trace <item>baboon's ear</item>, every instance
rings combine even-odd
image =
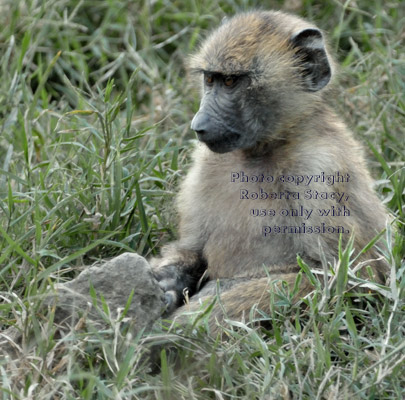
[[[292,36],[291,40],[293,47],[297,49],[297,57],[302,68],[303,83],[306,90],[315,92],[325,87],[330,80],[331,76],[331,69],[321,31],[315,28],[308,28],[303,30],[302,30]]]

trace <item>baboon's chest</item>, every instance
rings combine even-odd
[[[295,260],[296,254],[294,237],[287,233],[283,227],[290,225],[292,220],[286,216],[289,212],[283,211],[291,208],[295,195],[289,191],[285,191],[274,179],[268,171],[261,171],[244,167],[244,169],[230,168],[224,168],[210,180],[204,183],[209,186],[199,194],[203,212],[200,217],[207,230],[206,235],[207,239],[204,246],[204,254],[207,259],[211,277],[216,278],[243,276],[262,276],[266,274],[264,266],[271,268]]]

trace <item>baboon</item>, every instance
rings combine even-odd
[[[189,70],[201,83],[202,97],[200,107],[191,124],[200,142],[194,150],[192,167],[182,185],[177,200],[179,219],[179,240],[165,247],[160,258],[152,260],[153,271],[165,293],[168,314],[184,304],[184,289],[191,296],[189,304],[179,308],[176,315],[189,307],[196,309],[201,298],[215,294],[217,281],[220,288],[221,307],[216,304],[210,317],[212,325],[225,314],[228,318],[239,319],[255,305],[264,310],[269,307],[269,280],[282,281],[293,287],[300,269],[297,263],[297,254],[312,268],[322,269],[322,261],[335,265],[340,235],[344,244],[354,234],[354,249],[358,253],[386,227],[387,213],[374,192],[361,147],[330,104],[336,68],[327,48],[323,34],[318,28],[302,19],[282,12],[254,11],[240,14],[225,20],[204,42],[196,55],[190,58]],[[370,266],[376,280],[383,282],[388,275],[387,266],[373,247],[358,258]],[[298,296],[303,296],[314,288],[303,278]],[[196,293],[200,281],[208,282]],[[367,277],[366,267],[358,272]]]

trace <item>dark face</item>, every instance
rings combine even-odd
[[[218,73],[204,72],[204,93],[199,110],[193,119],[191,124],[191,128],[196,131],[199,140],[206,144],[210,150],[219,153],[225,153],[237,149],[249,148],[254,146],[258,139],[258,131],[254,127],[256,122],[255,117],[252,113],[253,90],[250,88],[251,80],[246,74],[228,76]]]

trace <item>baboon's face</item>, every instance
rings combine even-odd
[[[252,93],[251,84],[251,80],[248,74],[232,75],[226,75],[219,73],[206,72],[203,73],[204,87],[204,92],[200,107],[200,109],[192,121],[191,128],[196,131],[199,140],[203,142],[214,152],[223,153],[231,151],[238,148],[245,148],[250,147],[258,138],[255,137],[260,130],[251,128],[248,123],[252,121],[252,114],[253,108],[249,101],[249,97]],[[250,135],[245,135],[248,130]]]
[[[250,149],[263,142],[270,143],[281,140],[285,140],[284,133],[293,126],[320,97],[317,92],[326,86],[331,76],[331,69],[321,32],[317,29],[294,17],[254,12],[240,15],[225,22],[205,41],[199,53],[191,59],[190,70],[199,75],[203,82],[203,90],[200,108],[192,121],[191,128],[196,131],[199,140],[203,142],[214,152],[224,153],[239,149]]]

